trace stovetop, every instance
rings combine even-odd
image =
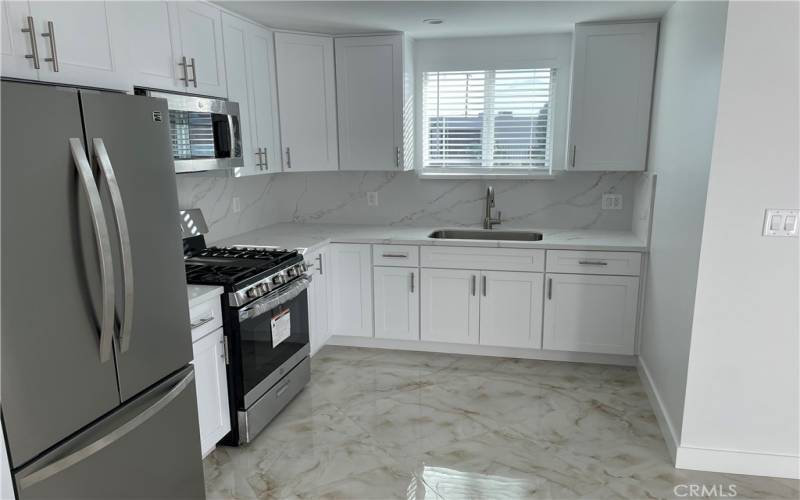
[[[187,282],[191,284],[224,285],[233,290],[270,276],[303,261],[303,257],[296,251],[267,248],[239,247],[209,247],[194,252],[185,258],[185,263]]]

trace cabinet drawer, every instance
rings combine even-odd
[[[548,250],[547,255],[547,272],[555,273],[589,274],[612,275],[623,275],[636,276],[640,275],[641,263],[641,254],[636,252],[611,252],[587,251]]]
[[[222,327],[221,301],[219,296],[212,299],[194,306],[190,308],[190,322],[191,326],[192,342],[195,342],[216,329]]]
[[[457,247],[433,246],[421,248],[421,263],[422,267],[464,269],[477,269],[507,271],[517,271],[540,272],[544,271],[545,251],[536,249],[493,248],[477,247]]]
[[[419,247],[415,246],[401,245],[373,245],[373,266],[380,266],[419,267]]]

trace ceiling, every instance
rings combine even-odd
[[[253,20],[275,28],[330,34],[355,34],[394,31],[402,31],[415,38],[457,37],[569,32],[575,22],[627,19],[660,18],[675,1],[468,1],[238,1],[218,0],[216,3]],[[423,24],[422,20],[429,18],[443,19],[445,23],[438,25]]]

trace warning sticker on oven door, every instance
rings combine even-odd
[[[272,341],[273,348],[278,345],[289,337],[291,333],[290,311],[288,309],[272,317],[271,321]]]

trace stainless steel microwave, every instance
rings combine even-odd
[[[169,120],[173,156],[176,173],[196,172],[231,169],[244,166],[242,151],[240,121],[238,104],[227,100],[161,92],[136,88],[135,94],[167,99],[169,117],[154,117],[154,119]]]

